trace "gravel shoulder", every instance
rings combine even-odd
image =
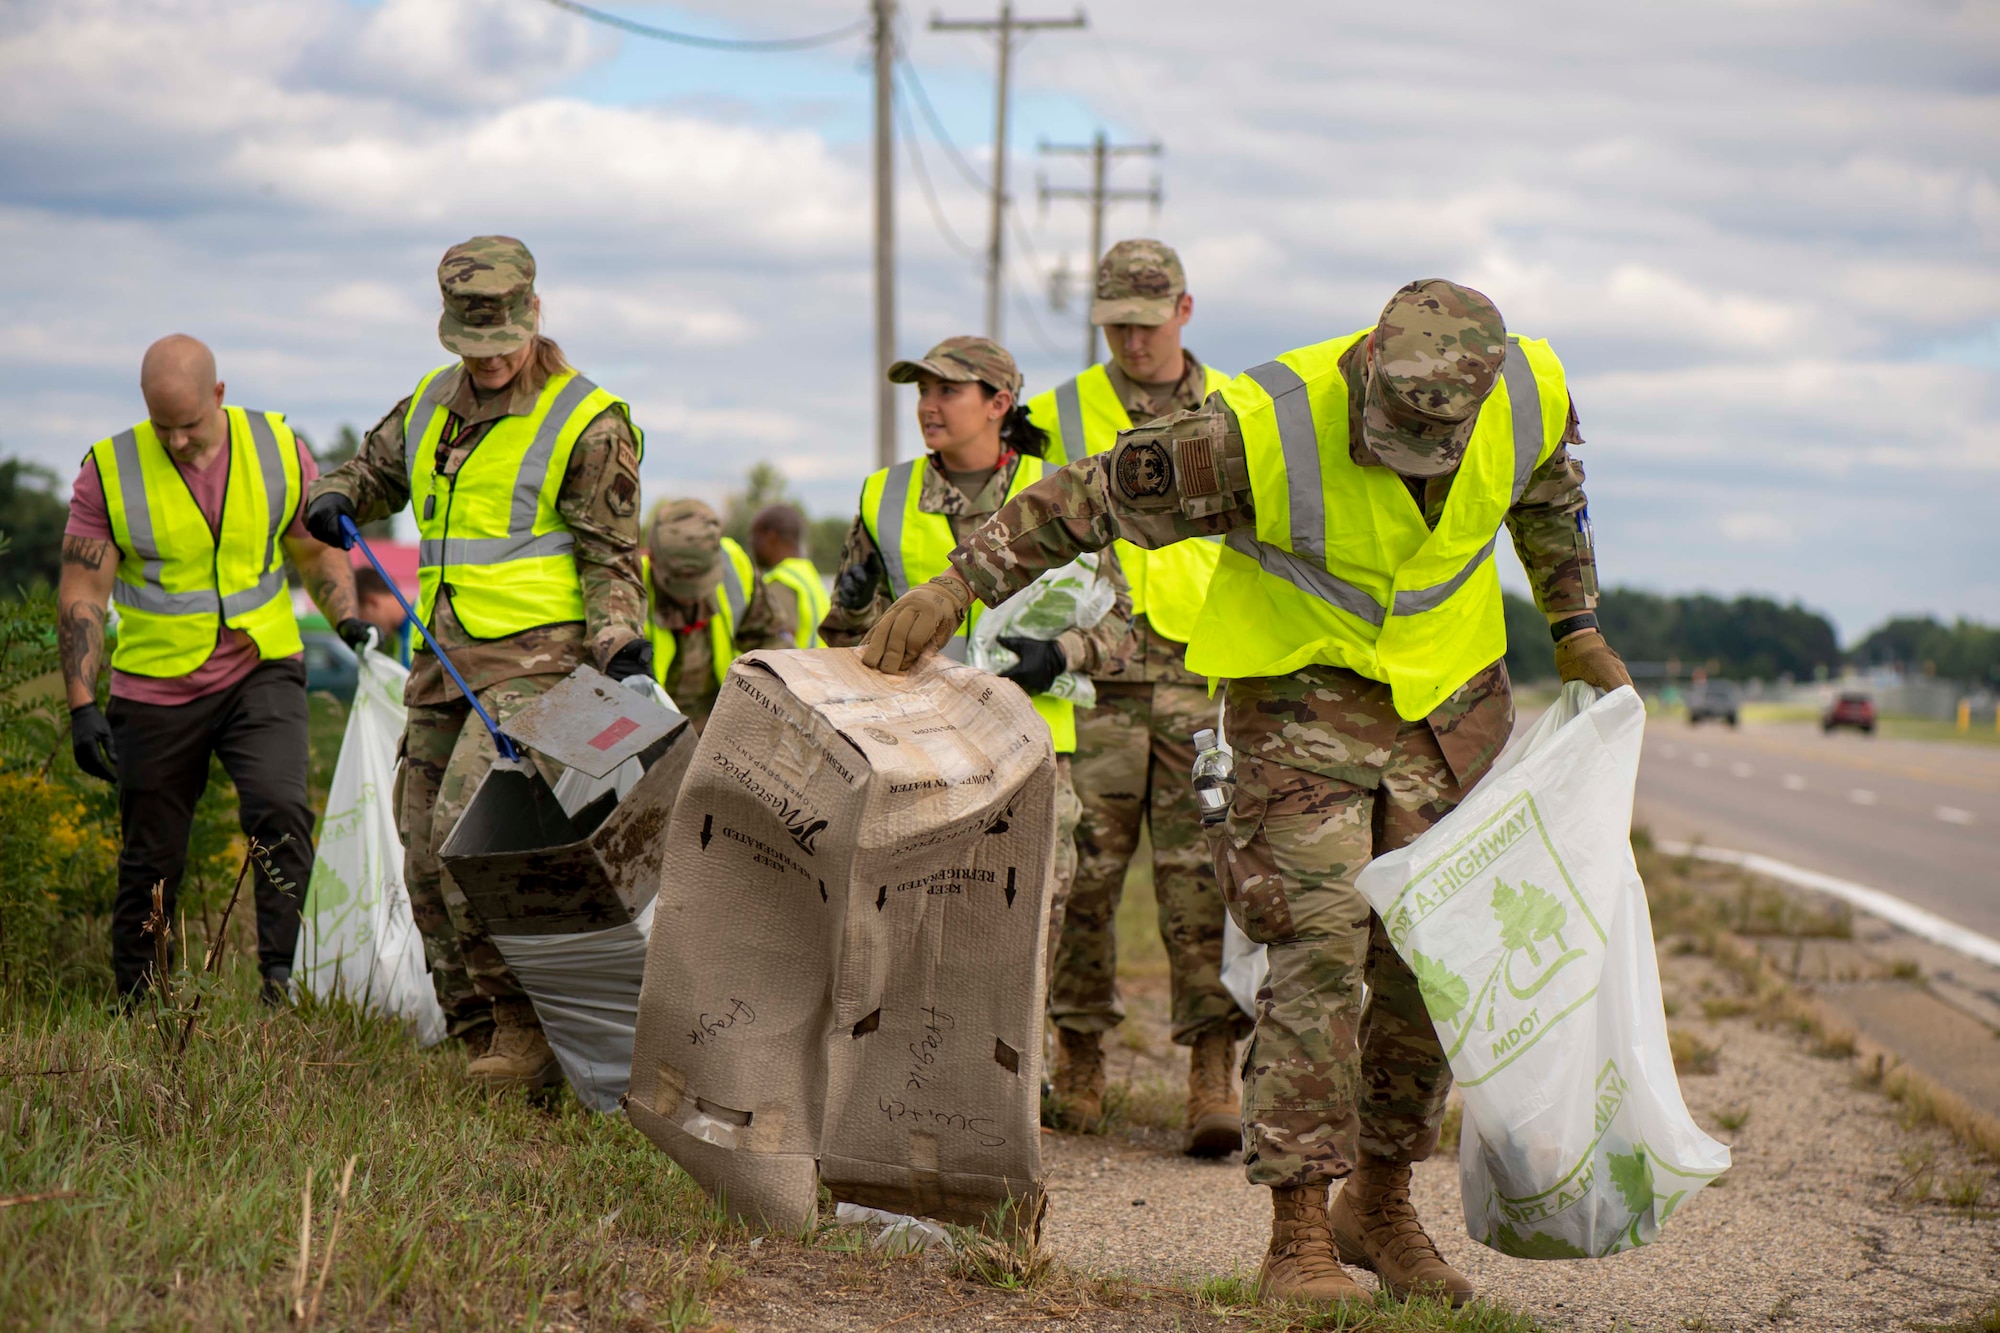
[[[1815,1057],[1789,1029],[1760,1029],[1749,1015],[1705,1019],[1702,1004],[1736,994],[1734,982],[1703,956],[1666,952],[1661,959],[1673,1022],[1714,1049],[1715,1073],[1683,1076],[1682,1091],[1697,1120],[1733,1147],[1734,1168],[1677,1214],[1655,1245],[1601,1261],[1528,1262],[1505,1257],[1465,1238],[1454,1153],[1420,1165],[1415,1189],[1419,1207],[1445,1252],[1498,1304],[1533,1316],[1550,1329],[1963,1328],[2000,1299],[2000,1198],[1993,1163],[1976,1161],[1936,1128],[1905,1126],[1894,1103],[1861,1082],[1853,1060]],[[1083,1270],[1173,1286],[1233,1273],[1254,1276],[1268,1232],[1268,1196],[1245,1183],[1238,1164],[1193,1162],[1178,1155],[1177,1135],[1160,1127],[1128,1125],[1103,1136],[1046,1135],[1051,1193],[1046,1242],[1062,1260]],[[1170,1105],[1184,1068],[1164,1035],[1164,986],[1157,977],[1139,976],[1126,988],[1130,1016],[1112,1076],[1129,1080],[1136,1111]],[[1955,1207],[1947,1197],[1974,1187],[1977,1203]]]

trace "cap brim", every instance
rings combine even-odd
[[[440,316],[438,333],[441,344],[452,353],[463,357],[482,358],[509,354],[527,345],[533,339],[533,330],[530,326],[510,324],[473,328],[445,313]]]
[[[926,360],[903,360],[892,363],[887,372],[888,380],[895,383],[915,383],[921,374],[930,374],[942,380],[953,382],[978,382],[981,377],[966,367],[955,363]]]
[[[720,584],[722,577],[722,566],[719,558],[709,569],[701,574],[685,578],[662,577],[658,564],[654,568],[654,576],[661,592],[673,600],[684,602],[695,601],[712,591]]]
[[[1175,314],[1179,301],[1179,294],[1163,298],[1130,298],[1094,300],[1090,312],[1091,323],[1098,326],[1115,325],[1135,325],[1151,327],[1166,324]]]
[[[1436,433],[1421,433],[1403,427],[1376,403],[1372,376],[1365,382],[1361,427],[1362,445],[1379,460],[1403,477],[1426,478],[1450,472],[1461,463],[1481,413],[1475,409],[1464,421],[1455,423],[1436,422]]]

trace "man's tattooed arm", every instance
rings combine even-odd
[[[62,540],[60,581],[58,595],[58,648],[63,680],[70,707],[78,707],[95,701],[97,677],[103,663],[105,618],[119,558],[114,542],[67,536]]]
[[[358,603],[354,586],[353,571],[345,552],[338,548],[323,546],[315,542],[313,551],[304,553],[305,559],[294,558],[309,595],[328,622],[335,627],[358,614]]]

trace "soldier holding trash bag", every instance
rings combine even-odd
[[[359,454],[313,486],[305,524],[322,541],[347,545],[340,519],[369,523],[413,504],[420,536],[418,615],[485,707],[500,722],[587,662],[617,679],[651,671],[638,536],[640,434],[625,403],[572,368],[557,343],[541,334],[534,258],[520,240],[484,235],[450,248],[439,265],[440,342],[459,359],[432,371],[370,431]],[[492,739],[429,645],[417,652],[405,689],[408,718],[397,802],[411,903],[450,1032],[472,1049],[471,1077],[495,1086],[547,1084],[561,1075],[529,1000],[439,860],[439,850],[497,756]]]
[[[1470,1299],[1471,1284],[1445,1262],[1410,1203],[1411,1164],[1434,1151],[1451,1074],[1416,980],[1354,884],[1371,857],[1405,844],[1443,817],[1487,771],[1510,733],[1513,715],[1494,541],[1508,527],[1555,640],[1559,674],[1609,690],[1631,681],[1595,626],[1596,576],[1576,446],[1582,443],[1560,360],[1544,341],[1510,337],[1491,300],[1456,283],[1426,279],[1398,291],[1374,327],[1297,350],[1245,372],[1195,410],[1122,433],[1114,450],[1076,462],[1011,500],[950,555],[951,570],[908,592],[869,633],[864,661],[901,672],[947,641],[974,598],[993,605],[1049,567],[1121,538],[1152,548],[1194,536],[1222,536],[1225,550],[1189,643],[1188,669],[1227,681],[1223,721],[1237,758],[1233,808],[1212,839],[1218,878],[1237,924],[1269,948],[1270,972],[1244,1064],[1245,1171],[1273,1191],[1274,1227],[1259,1281],[1263,1298],[1332,1304],[1366,1297],[1340,1263],[1374,1268],[1390,1291]],[[1328,1184],[1347,1181],[1329,1212]]]

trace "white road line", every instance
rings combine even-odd
[[[1849,798],[1852,803],[1863,806],[1874,806],[1877,802],[1876,792],[1866,789],[1857,788],[1849,790]]]
[[[1939,821],[1959,825],[1971,825],[1974,821],[1972,814],[1965,810],[1950,806],[1938,806],[1934,812],[1935,816]]]
[[[1693,756],[1693,763],[1695,767],[1704,769],[1710,767],[1712,763],[1711,757],[1705,752],[1697,752]]]
[[[1730,771],[1732,776],[1742,779],[1753,776],[1754,770],[1751,765],[1741,762],[1731,764]]]
[[[1802,791],[1806,789],[1808,784],[1803,776],[1796,774],[1785,774],[1781,781],[1781,785],[1788,791]]]
[[[1664,743],[1661,748],[1662,757],[1669,759],[1673,759],[1678,757],[1680,752],[1680,748],[1677,744],[1669,743]]]
[[[1760,855],[1672,840],[1660,840],[1656,846],[1669,855],[1694,857],[1737,866],[1745,870],[1837,897],[1866,912],[1921,937],[1993,966],[2000,967],[2000,941],[1966,928],[1886,892]]]

